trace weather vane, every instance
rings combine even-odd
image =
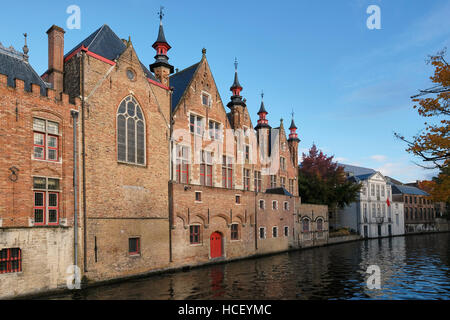
[[[158,14],[160,18],[161,21],[164,16],[164,12],[163,14],[164,7],[162,6],[160,6],[160,12],[159,10]]]
[[[235,59],[235,63],[234,61],[235,68],[236,72],[238,67],[238,62],[236,56]]]
[[[261,96],[262,100],[264,97],[264,93],[262,89]]]

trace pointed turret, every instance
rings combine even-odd
[[[264,93],[261,93],[261,105],[259,110],[257,114],[258,114],[259,118],[257,122],[257,127],[256,125],[255,129],[264,128],[270,128],[268,121],[266,118],[266,117],[268,113],[265,108],[264,102],[263,97],[264,99]]]
[[[300,142],[300,140],[296,131],[297,130],[297,126],[295,125],[294,118],[294,112],[292,112],[292,119],[291,124],[289,129],[290,131],[288,142],[289,148],[291,155],[292,161],[295,167],[299,166],[298,165],[298,146]]]
[[[168,63],[169,58],[166,53],[172,48],[168,43],[165,37],[162,21],[163,15],[163,6],[159,13],[160,21],[159,30],[157,39],[152,46],[156,51],[155,62],[150,65],[150,70],[154,73],[156,78],[163,84],[167,86],[169,85],[169,75],[174,72],[174,67]]]
[[[242,128],[244,124],[244,114],[246,106],[245,100],[242,99],[240,93],[243,89],[239,82],[237,69],[238,65],[237,59],[235,59],[235,72],[234,81],[230,89],[233,94],[231,97],[231,101],[226,105],[231,111],[231,124],[234,129]]]

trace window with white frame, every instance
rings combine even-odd
[[[273,210],[277,210],[278,208],[278,201],[274,200],[273,202],[272,200],[272,208]]]
[[[289,202],[287,201],[285,201],[283,205],[284,210],[287,211],[289,210]]]
[[[265,239],[266,237],[266,231],[265,227],[260,227],[259,230],[259,238],[261,239]]]
[[[221,124],[212,120],[210,120],[209,123],[209,136],[211,140],[220,140],[221,138]]]
[[[212,160],[213,156],[212,152],[204,151],[202,151],[201,157],[200,172],[200,184],[203,185],[208,186],[212,186],[212,185],[213,177],[212,179],[213,169]]]
[[[265,201],[263,200],[259,200],[259,208],[263,210],[265,209]]]
[[[175,178],[178,183],[189,183],[189,162],[190,148],[185,146],[177,145],[176,148],[176,171]]]
[[[385,187],[383,184],[381,187],[381,196],[384,197],[385,195]]]
[[[124,162],[132,164],[145,165],[145,121],[141,107],[139,105],[133,96],[127,96],[120,104],[117,113],[117,158],[119,162]]]
[[[280,169],[283,171],[287,170],[286,169],[286,158],[282,157],[280,157]]]
[[[212,103],[212,99],[210,94],[206,92],[202,91],[201,97],[202,103],[202,105],[209,107],[210,107]]]
[[[370,184],[370,188],[371,196],[375,196],[375,186],[372,184]]]
[[[243,180],[244,190],[249,191],[250,189],[250,169],[243,169]]]
[[[61,194],[60,185],[60,181],[59,179],[43,177],[33,177],[33,183],[34,203],[33,207],[34,219],[34,225],[59,225],[59,216],[60,192]]]
[[[262,183],[261,172],[259,171],[254,171],[254,190],[257,192],[261,192],[262,188]]]
[[[289,179],[289,192],[292,194],[294,194],[294,179]]]
[[[250,146],[248,145],[244,145],[244,153],[245,161],[247,164],[250,160]]]
[[[33,158],[40,160],[59,161],[59,123],[43,119],[33,118],[33,130],[34,134],[33,153]]]
[[[190,132],[194,134],[201,135],[203,134],[203,117],[194,114],[190,114]]]
[[[278,227],[273,227],[272,230],[272,236],[273,238],[277,238],[278,236]]]
[[[231,157],[223,156],[222,169],[222,187],[230,189],[232,189],[233,185],[233,170],[232,159]]]
[[[284,177],[280,177],[280,186],[284,188],[286,187],[286,178]]]
[[[376,216],[376,205],[374,204],[372,204],[372,217],[375,218]]]
[[[276,182],[277,178],[276,175],[271,175],[270,178],[270,184],[271,188],[276,188]]]

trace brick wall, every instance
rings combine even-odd
[[[79,99],[74,99],[76,105],[70,104],[67,94],[62,95],[62,100],[55,99],[55,90],[47,89],[47,96],[41,96],[39,86],[32,84],[32,92],[24,91],[24,82],[17,79],[15,88],[7,87],[6,76],[0,75],[0,154],[0,194],[0,249],[17,248],[22,249],[22,273],[14,273],[0,274],[1,289],[0,296],[6,296],[50,289],[65,285],[66,268],[73,263],[73,219],[74,215],[73,196],[73,121],[70,114],[71,109],[78,110]],[[33,176],[60,179],[58,226],[34,226],[34,209]],[[34,117],[59,123],[58,154],[57,161],[38,160],[34,158],[33,149],[34,140],[33,125]],[[9,170],[15,166],[16,176]]]

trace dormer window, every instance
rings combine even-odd
[[[211,105],[211,95],[209,93],[203,92],[202,93],[201,97],[202,99],[202,104],[205,106],[210,107]]]

